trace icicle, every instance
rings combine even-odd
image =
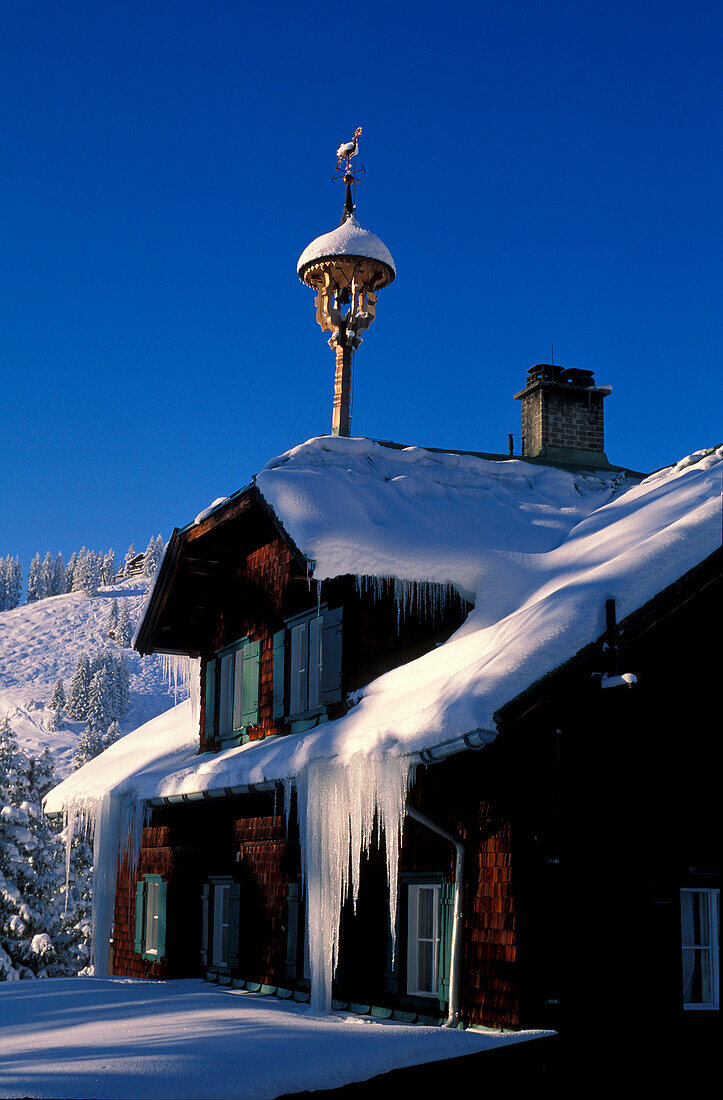
[[[402,579],[390,576],[379,576],[357,575],[355,579],[357,591],[361,596],[371,594],[375,602],[392,596],[395,601],[397,609],[397,627],[399,628],[403,619],[412,613],[431,620],[433,625],[437,624],[447,608],[460,605],[461,599],[458,591],[452,583]]]
[[[71,849],[73,837],[81,830],[86,837],[92,833],[94,854],[93,860],[92,961],[95,976],[107,976],[110,970],[110,941],[114,915],[118,871],[121,856],[128,860],[129,890],[129,905],[137,871],[143,828],[150,814],[150,808],[131,791],[120,794],[106,793],[101,799],[84,801],[66,806],[64,813],[66,853],[66,899],[69,889]]]
[[[190,713],[191,727],[195,732],[198,728],[200,709],[200,658],[191,658],[182,654],[159,654],[161,661],[164,682],[174,691],[174,705],[178,703],[179,690],[183,692],[184,697],[190,697],[191,703]]]
[[[328,1014],[331,1006],[332,979],[338,963],[339,927],[344,902],[350,895],[355,907],[359,891],[362,855],[369,851],[376,826],[385,841],[389,900],[389,916],[393,939],[396,927],[398,864],[407,793],[411,777],[410,759],[406,757],[369,758],[357,753],[348,764],[335,759],[312,762],[299,777],[297,791],[303,880],[306,886],[312,1011]]]

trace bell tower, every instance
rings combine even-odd
[[[349,437],[351,427],[351,399],[353,355],[362,342],[362,332],[374,321],[378,291],[392,283],[396,273],[394,262],[388,249],[378,237],[361,226],[356,218],[351,184],[358,182],[357,173],[352,172],[351,161],[358,151],[359,126],[352,142],[341,144],[337,151],[338,178],[344,183],[346,190],[341,223],[337,228],[313,240],[305,249],[298,260],[297,271],[301,280],[316,291],[316,319],[323,332],[331,332],[328,342],[335,355],[335,377],[332,425],[332,435]],[[345,159],[346,165],[343,171],[341,165]]]

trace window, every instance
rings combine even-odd
[[[151,961],[157,961],[165,956],[166,921],[166,898],[167,884],[159,875],[145,875],[142,881],[136,883],[135,932],[134,948],[136,952]]]
[[[699,889],[681,889],[682,974],[683,980],[683,1000],[685,1008],[717,1008],[719,1004],[719,889]]]
[[[311,613],[306,613],[289,620],[281,631],[274,634],[273,717],[293,720],[317,718],[325,712],[328,705],[342,700],[342,608],[329,610],[323,606]]]
[[[216,741],[222,749],[245,743],[249,739],[248,728],[259,723],[259,687],[260,643],[245,638],[220,650],[206,664],[205,721],[205,738],[207,742]]]
[[[412,872],[402,875],[402,881],[406,886],[406,996],[438,1000],[440,1006],[448,1002],[454,887],[441,872]]]
[[[241,893],[240,884],[235,883],[230,876],[214,877],[202,887],[202,926],[201,963],[215,971],[229,971],[238,967],[238,963]]]
[[[440,885],[419,885],[409,886],[408,911],[407,973],[407,992],[411,995],[437,998],[438,994],[438,981],[440,934]]]

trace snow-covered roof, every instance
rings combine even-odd
[[[470,539],[461,558],[470,587],[478,582],[476,605],[464,624],[444,645],[372,682],[346,716],[305,733],[269,738],[218,754],[197,755],[197,733],[187,702],[127,735],[49,794],[46,807],[52,812],[88,797],[92,802],[108,790],[132,792],[145,799],[293,779],[314,759],[335,757],[348,762],[358,753],[414,754],[480,729],[494,730],[497,711],[604,633],[604,600],[615,597],[618,619],[623,620],[720,548],[721,491],[723,487],[723,446],[687,458],[617,492],[603,481],[596,487],[559,471],[517,463],[489,463],[505,469],[491,474],[486,487],[465,485],[466,460],[460,460],[460,484],[438,488],[439,502],[454,498],[462,509],[467,498],[486,492],[490,502],[489,527],[476,526],[478,566],[474,564],[474,539]],[[306,507],[308,481],[313,478],[315,447],[304,446],[276,461],[290,476],[261,484],[262,492],[286,498],[282,508],[296,538],[313,540],[316,529]],[[400,499],[413,515],[415,480],[411,458],[400,458],[412,479]],[[430,501],[423,492],[418,508],[420,525],[428,525]],[[496,476],[520,479],[528,488],[515,497],[509,484]],[[521,542],[515,511],[521,512],[531,543]],[[320,561],[334,550],[322,540],[315,544]],[[374,492],[361,483],[352,495],[362,498]],[[332,487],[343,464],[330,464]],[[308,456],[303,465],[297,461],[297,451]],[[354,455],[353,441],[343,441]]]
[[[365,438],[316,437],[271,461],[256,477],[255,484],[299,550],[313,566],[312,577],[322,581],[342,574],[454,585],[464,597],[474,600],[482,584],[489,599],[493,587],[498,594],[510,573],[510,555],[537,555],[552,550],[581,519],[611,499],[623,486],[623,473],[576,473],[517,460],[496,460],[448,452],[434,452],[416,447],[394,448]]]
[[[356,256],[375,259],[384,263],[396,274],[396,269],[393,259],[387,247],[376,235],[362,227],[353,214],[334,230],[318,237],[305,248],[298,260],[297,271],[301,274],[302,269],[310,262],[333,256]]]

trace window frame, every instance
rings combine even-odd
[[[439,987],[442,926],[442,902],[441,897],[442,883],[437,880],[422,880],[415,882],[409,882],[407,889],[406,960],[407,960],[405,990],[407,996],[424,998],[428,1000],[439,1000]],[[432,990],[419,989],[419,945],[423,942],[431,942],[433,947]],[[432,936],[422,938],[419,933],[419,899],[422,891],[432,891],[434,899],[432,913],[433,919]]]
[[[273,638],[274,667],[273,694],[273,717],[292,725],[303,722],[317,722],[327,716],[329,705],[342,700],[342,645],[343,607],[329,608],[327,604],[320,604],[313,608],[288,618]],[[298,676],[302,678],[301,684],[294,682]],[[299,646],[300,636],[304,639]]]
[[[250,739],[249,729],[256,727],[260,720],[259,707],[260,683],[260,642],[245,635],[217,650],[207,659],[205,669],[205,706],[204,731],[206,740],[213,743],[221,751],[247,743]],[[246,693],[248,688],[255,697],[252,720],[243,721],[250,715],[246,708]],[[241,690],[240,698],[236,693],[239,686]]]
[[[718,887],[704,887],[693,886],[680,888],[681,968],[681,987],[684,1011],[715,1011],[719,1009],[719,925],[720,891]],[[685,966],[686,952],[700,952],[703,959],[707,956],[709,968],[711,998],[707,1001],[685,1001]],[[684,921],[684,899],[685,895],[693,895],[705,900],[705,911],[708,933],[708,943],[686,943]]]
[[[202,885],[201,902],[202,907],[201,920],[201,963],[207,973],[229,975],[238,968],[241,912],[241,884],[231,875],[210,875]],[[217,933],[224,928],[223,921],[217,921],[218,912],[217,899],[219,891],[227,892],[227,912],[225,950],[223,959],[219,958],[217,952],[220,945],[217,941]]]

